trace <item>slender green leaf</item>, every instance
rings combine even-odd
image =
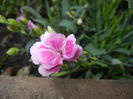
[[[66,14],[70,7],[70,0],[62,0],[62,13],[65,17],[66,15]]]
[[[93,56],[94,54],[94,56],[107,54],[106,50],[104,49],[99,49],[95,47],[92,43],[90,43],[85,47],[85,51],[86,50],[92,54]]]
[[[32,8],[28,6],[23,6],[22,9],[30,13],[35,17],[38,19],[43,19],[43,18],[37,11]]]
[[[59,24],[60,27],[65,27],[67,29],[71,30],[73,32],[77,32],[77,28],[75,24],[71,21],[67,20],[62,20]]]
[[[46,19],[43,18],[37,11],[32,8],[28,6],[24,6],[21,8],[28,12],[32,14],[36,19],[34,19],[35,21],[42,25],[46,26],[48,23],[46,20]]]

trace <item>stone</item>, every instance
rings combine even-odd
[[[124,81],[125,80],[98,80],[80,79],[72,79],[54,78],[50,78],[24,77],[16,77],[0,76],[0,99],[133,99],[133,81],[128,80]]]

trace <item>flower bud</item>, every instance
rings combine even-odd
[[[35,29],[36,28],[36,24],[35,26],[34,23],[30,20],[29,19],[27,26],[28,24],[28,29],[31,30]]]
[[[20,16],[16,18],[16,22],[17,20],[19,22],[24,20],[24,16]]]
[[[59,0],[52,0],[53,4],[56,4],[58,1]]]
[[[81,19],[80,17],[77,21],[77,24],[80,25],[83,23],[82,17]]]
[[[47,28],[48,32],[55,32],[53,28],[49,26]]]
[[[7,52],[8,55],[13,56],[17,55],[19,51],[19,49],[15,47],[11,47],[13,48],[10,48]]]

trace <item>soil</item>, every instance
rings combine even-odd
[[[20,35],[16,33],[7,32],[9,31],[7,29],[6,31],[6,26],[1,24],[0,25],[0,30],[3,30],[1,31],[0,32],[0,73],[1,75],[16,76],[20,76],[16,74],[24,75],[23,74],[24,71],[25,72],[24,70],[22,73],[22,70],[20,69],[26,70],[22,68],[27,67],[31,69],[27,69],[30,71],[27,71],[28,73],[27,77],[29,75],[41,76],[38,73],[37,69],[38,67],[34,65],[33,64],[30,60],[30,56],[28,52],[26,53],[27,52],[22,52],[22,51],[16,56],[10,56],[5,53],[7,52],[9,48],[14,47],[21,48],[25,48],[26,45],[29,40],[30,42],[30,38],[28,38],[24,36]],[[17,72],[21,71],[21,73],[21,74]]]

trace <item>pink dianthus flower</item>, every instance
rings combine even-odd
[[[61,68],[61,64],[63,64],[63,60],[71,61],[75,61],[82,53],[83,50],[81,46],[76,44],[76,39],[74,35],[72,34],[67,37],[64,37],[66,36],[62,34],[45,32],[45,34],[41,35],[41,38],[40,36],[41,41],[34,44],[33,45],[30,49],[31,56],[31,60],[32,60],[34,64],[40,65],[39,69],[38,69],[40,74],[43,76],[49,76],[50,74],[59,72]]]

